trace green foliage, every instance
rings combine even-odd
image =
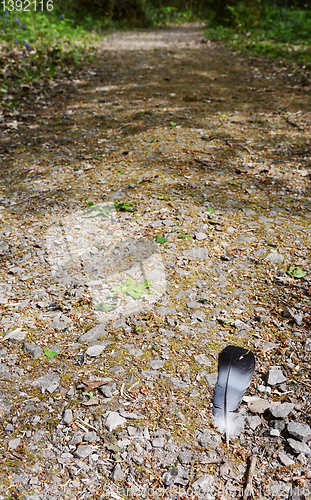
[[[224,324],[229,325],[234,321],[231,317],[226,317],[224,321]]]
[[[94,22],[92,34],[88,31],[84,25],[77,25],[75,19],[69,18],[64,15],[57,14],[55,10],[42,12],[38,10],[7,12],[0,11],[0,41],[1,45],[0,66],[6,67],[5,78],[3,88],[9,87],[13,89],[23,83],[35,85],[40,81],[45,81],[62,76],[68,76],[71,72],[72,68],[77,67],[90,56],[97,38],[95,31],[98,27],[98,21]],[[34,9],[32,1],[29,9]]]
[[[178,238],[180,238],[184,239],[186,238],[189,242],[191,239],[191,238],[190,234],[186,233],[183,233],[181,230],[177,229],[172,232],[174,232],[178,233]]]
[[[44,353],[50,360],[54,360],[52,359],[60,353],[54,351],[50,351],[46,349],[44,349]]]
[[[59,10],[65,12],[69,15],[83,21],[91,26],[93,19],[99,19],[103,28],[125,28],[131,26],[147,26],[177,23],[183,23],[191,21],[199,14],[202,8],[202,4],[201,0],[192,0],[191,5],[185,0],[166,0],[160,2],[156,0],[93,0],[90,4],[89,0],[58,0]]]
[[[112,208],[113,207],[102,204],[94,204],[94,202],[88,202],[88,207],[85,211],[84,216],[86,218],[93,218],[99,216],[109,217],[110,213],[111,215]]]
[[[169,240],[165,237],[158,235],[156,238],[156,242],[162,244],[168,241]]]
[[[149,1],[146,5],[146,24],[153,25],[180,24],[189,22],[195,19],[196,17],[193,10],[189,8],[187,3],[179,2],[178,7],[168,6],[163,5],[159,7],[154,6],[153,2]],[[197,9],[197,15],[199,10]]]
[[[135,299],[141,298],[144,292],[151,287],[151,281],[146,280],[144,283],[139,283],[135,282],[133,278],[128,278],[125,282],[115,286],[110,289],[109,293],[110,297],[114,298],[120,295],[128,295]],[[107,313],[115,309],[115,305],[108,303],[100,303],[95,306],[95,309]],[[149,295],[152,293],[147,291],[146,293]]]
[[[293,265],[290,265],[287,271],[287,274],[295,278],[302,278],[306,276],[306,273],[300,268]]]
[[[111,304],[105,303],[100,303],[95,306],[95,310],[101,311],[107,313],[116,308],[115,307],[115,306]]]
[[[84,391],[83,393],[82,391],[82,395],[88,396],[89,398],[93,398],[94,396],[94,392],[92,391],[88,392]]]
[[[283,58],[285,57],[295,63],[309,63],[310,67],[311,59],[310,49],[311,43],[311,8],[306,9],[290,8],[285,9],[266,3],[261,10],[247,5],[247,3],[239,2],[233,6],[229,6],[226,11],[228,15],[216,24],[214,21],[210,23],[205,33],[208,39],[218,41],[222,41],[235,49],[266,56],[272,59]]]
[[[145,0],[94,0],[91,2],[88,0],[58,0],[60,9],[65,12],[70,13],[71,16],[76,18],[80,21],[87,22],[91,25],[94,21],[94,19],[99,19],[105,25],[113,25],[118,28],[129,25],[134,26],[140,25],[143,23],[145,16]]]
[[[147,280],[143,283],[135,283],[133,279],[134,278],[128,278],[123,284],[117,285],[113,287],[110,291],[110,296],[113,297],[120,294],[124,294],[129,295],[133,298],[137,299],[141,297],[146,288],[150,288],[151,282]]]
[[[115,201],[117,202],[114,202],[115,209],[118,211],[134,212],[136,209],[135,203],[133,202],[121,202]]]
[[[300,9],[281,9],[274,6],[266,6],[260,24],[265,33],[267,38],[271,38],[278,42],[289,43],[300,41],[311,41],[311,9],[304,10]]]

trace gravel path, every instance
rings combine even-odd
[[[285,70],[259,60],[248,60],[204,39],[199,25],[171,29],[115,33],[104,39],[96,60],[78,74],[58,79],[46,89],[28,89],[18,108],[7,107],[1,125],[0,157],[2,162],[1,227],[0,410],[0,497],[26,500],[156,498],[201,498],[205,500],[243,497],[249,461],[258,456],[252,482],[255,498],[311,499],[310,367],[311,363],[310,309],[311,305],[310,224],[311,195],[310,88],[304,87]],[[219,352],[230,343],[251,349],[256,358],[256,372],[241,405],[246,416],[244,430],[227,445],[212,423],[212,400]]]

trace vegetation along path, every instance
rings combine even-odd
[[[170,29],[120,32],[105,37],[96,59],[71,78],[56,78],[52,86],[39,90],[28,85],[19,107],[6,108],[2,115],[1,274],[0,400],[1,422],[0,498],[46,499],[175,498],[243,498],[247,482],[257,498],[311,498],[310,369],[311,365],[310,310],[311,271],[310,258],[311,158],[310,125],[311,89],[285,70],[264,61],[249,59],[204,39],[201,26],[190,25]],[[243,429],[227,445],[212,422],[212,398],[217,376],[218,353],[229,344],[250,348],[256,358],[256,370],[242,403],[246,418]],[[250,461],[253,467],[249,479],[247,473]],[[7,101],[17,99],[8,92]]]

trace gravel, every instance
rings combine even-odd
[[[299,440],[303,442],[307,442],[311,440],[311,428],[306,424],[301,423],[292,421],[287,424],[287,430],[289,434],[293,436]]]
[[[273,386],[286,382],[287,378],[283,375],[282,371],[276,368],[272,368],[270,369],[269,369],[267,377],[267,384],[271,386]]]
[[[126,423],[126,419],[121,416],[120,415],[119,413],[115,412],[109,412],[105,424],[108,429],[110,432],[117,428],[118,427],[123,425]]]
[[[36,99],[30,102],[32,117],[23,108],[17,129],[0,137],[9,153],[2,172],[6,177],[0,202],[3,211],[0,253],[4,263],[0,291],[0,356],[2,441],[0,447],[0,497],[48,500],[147,498],[149,493],[171,500],[186,497],[214,500],[218,495],[241,498],[250,457],[258,456],[252,485],[267,498],[310,495],[311,434],[308,418],[310,411],[310,254],[308,177],[301,174],[301,166],[308,169],[308,148],[303,134],[280,117],[279,109],[286,110],[303,130],[310,131],[308,114],[296,111],[308,97],[302,86],[294,106],[279,93],[284,82],[257,62],[256,69],[246,61],[228,65],[228,51],[209,41],[204,45],[198,27],[183,29],[115,33],[105,39],[98,63],[86,63],[79,74],[57,79],[57,87],[36,87]],[[226,445],[225,438],[213,427],[212,410],[213,391],[218,377],[218,352],[231,343],[251,350],[256,356],[256,372],[239,408],[246,417],[244,428]],[[267,88],[267,78],[276,98],[262,103],[265,121],[253,102],[258,89]],[[136,202],[135,212],[118,211],[111,200]],[[202,66],[218,77],[207,88]],[[230,97],[235,97],[233,110],[220,115]],[[35,145],[28,126],[37,126],[42,117]],[[304,278],[293,277],[291,265],[304,270]],[[226,87],[225,73],[240,84]],[[153,93],[155,75],[160,76],[157,92]],[[288,167],[280,175],[278,158]],[[297,485],[306,489],[297,493]]]

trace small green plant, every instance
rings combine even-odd
[[[302,278],[307,275],[306,274],[302,269],[293,265],[290,265],[287,271],[287,274],[295,278]]]
[[[100,311],[107,313],[115,309],[115,306],[111,304],[107,303],[100,303],[95,306],[95,310]]]
[[[111,206],[103,205],[105,204],[98,204],[98,205],[93,202],[89,201],[91,202],[88,202],[88,207],[85,212],[84,215],[85,218],[93,218],[99,216],[109,217],[111,213],[112,209],[113,210]]]
[[[113,287],[112,288],[109,293],[111,297],[115,297],[117,295],[122,294],[129,295],[134,298],[136,299],[141,298],[141,297],[145,290],[150,288],[151,283],[152,282],[147,280],[143,283],[135,283],[133,278],[129,278],[122,284],[120,284]]]
[[[133,212],[136,211],[136,204],[133,202],[121,202],[116,201],[114,204],[116,210],[119,211]]]
[[[44,354],[51,360],[53,360],[55,356],[56,356],[60,353],[57,352],[44,349]]]
[[[190,242],[191,238],[190,234],[186,233],[183,233],[181,230],[177,229],[172,232],[174,232],[178,233],[178,238],[188,239]]]
[[[49,73],[48,71],[49,78],[53,79],[54,73],[55,73],[55,69],[56,69],[54,64],[51,63],[49,67]]]
[[[224,323],[224,324],[229,325],[234,321],[232,318],[228,317],[226,317]]]
[[[156,242],[160,244],[162,244],[166,242],[167,241],[169,240],[165,237],[158,235],[156,238]]]
[[[94,396],[94,392],[92,391],[88,392],[82,392],[82,395],[88,396],[89,398],[93,398]]]

